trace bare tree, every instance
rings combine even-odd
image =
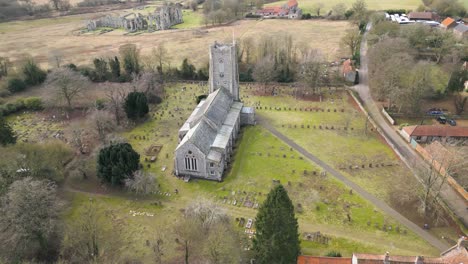
[[[28,255],[35,257],[41,252],[49,252],[52,245],[51,240],[56,231],[59,212],[61,205],[56,194],[56,186],[53,182],[45,180],[35,180],[30,177],[16,181],[9,187],[8,191],[1,201],[0,208],[0,247],[0,256],[3,255],[8,258],[13,262],[17,261]]]
[[[49,66],[53,65],[53,67],[58,68],[60,68],[63,60],[63,55],[62,51],[58,49],[53,49],[55,50],[50,51],[49,56]]]
[[[47,80],[47,86],[51,87],[55,96],[56,100],[61,101],[65,101],[68,109],[72,109],[72,102],[75,98],[80,96],[83,92],[87,86],[88,82],[87,78],[72,70],[68,68],[58,68],[53,71],[48,75]]]
[[[264,58],[258,60],[253,71],[253,77],[257,82],[261,83],[265,92],[266,92],[266,87],[267,83],[273,81],[276,75],[274,62],[273,58],[269,57],[262,57]]]
[[[315,3],[312,8],[313,12],[318,16],[320,16],[321,11],[324,7],[324,4],[320,2],[316,3]]]
[[[239,262],[240,256],[240,252],[238,248],[239,241],[236,232],[232,230],[230,221],[224,210],[214,203],[206,200],[201,200],[188,206],[185,210],[184,217],[180,219],[175,231],[178,237],[176,241],[184,252],[184,262],[187,263],[193,258],[209,260],[210,263],[232,263]]]
[[[8,71],[10,66],[10,62],[8,58],[6,57],[0,57],[0,78],[8,76]]]
[[[73,125],[71,128],[71,140],[73,145],[78,149],[81,154],[85,154],[86,153],[85,148],[84,138],[85,136],[85,129],[80,125]]]
[[[54,9],[59,10],[62,3],[62,0],[49,0],[49,1],[52,5]]]
[[[159,45],[153,48],[149,56],[146,57],[145,62],[145,69],[155,73],[159,73],[161,79],[163,79],[164,72],[165,70],[168,66],[171,59],[170,55],[169,55],[165,45],[165,43],[160,43]]]
[[[125,180],[125,186],[131,191],[137,194],[142,194],[144,195],[153,194],[158,190],[158,186],[156,184],[156,179],[154,175],[140,170],[138,170],[133,174],[133,178],[129,178]]]
[[[150,103],[160,103],[158,102],[154,102],[154,96],[162,98],[164,94],[164,86],[160,80],[158,76],[159,74],[155,72],[145,72],[139,75],[134,75],[133,78],[132,84],[134,91],[144,92]]]
[[[348,29],[345,34],[341,40],[342,45],[346,47],[350,52],[351,56],[354,56],[358,50],[359,45],[361,40],[361,35],[359,30],[357,29]]]
[[[93,127],[101,143],[104,143],[107,133],[112,132],[115,128],[115,124],[113,120],[111,115],[106,111],[100,110],[94,110],[91,114],[89,120],[91,127]]]
[[[115,216],[112,211],[106,210],[97,204],[94,200],[90,200],[84,207],[79,209],[77,213],[77,218],[67,226],[62,248],[62,256],[72,263],[118,263],[120,256],[119,252],[123,248],[124,242],[124,238],[122,232],[125,223],[122,219]]]
[[[300,65],[299,75],[301,80],[303,84],[307,86],[306,90],[311,89],[315,93],[319,91],[319,88],[321,84],[320,81],[321,76],[324,69],[323,62],[322,58],[317,50],[309,50],[304,56],[303,54],[303,59]]]
[[[119,126],[122,118],[123,118],[124,114],[123,113],[123,103],[127,93],[126,93],[124,89],[118,88],[111,88],[111,87],[107,90],[106,95],[109,100],[107,107],[113,114],[116,122],[117,126]]]
[[[457,92],[454,97],[454,103],[456,110],[456,114],[459,115],[464,112],[467,100],[468,100],[468,97],[465,97],[460,94],[462,93]]]

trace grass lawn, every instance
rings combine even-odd
[[[421,0],[366,0],[367,5],[370,10],[398,9],[407,9],[412,10],[417,8],[421,4]],[[345,3],[349,9],[355,1],[353,0],[330,0],[326,1],[314,0],[298,0],[299,6],[306,13],[312,13],[313,8],[314,4],[319,3],[323,3],[324,5],[323,11],[321,11],[321,15],[326,14],[334,6],[339,3]],[[264,6],[275,6],[282,5],[288,1],[280,1],[267,4]]]
[[[202,11],[195,11],[184,9],[182,10],[183,14],[183,21],[185,21],[181,24],[176,25],[171,28],[175,29],[179,29],[196,28],[202,26],[203,20],[203,16]]]

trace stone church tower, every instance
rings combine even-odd
[[[234,41],[232,44],[219,44],[216,42],[210,46],[210,64],[209,81],[210,93],[212,93],[222,87],[223,87],[229,91],[233,97],[234,101],[239,101],[239,84],[238,67],[236,51],[236,45]]]

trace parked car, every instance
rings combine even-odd
[[[433,108],[429,109],[426,113],[429,115],[443,115],[444,113],[441,109],[437,108]]]
[[[438,116],[436,120],[441,124],[446,124],[447,122],[447,118],[444,116]]]
[[[448,121],[449,125],[454,126],[458,125],[457,124],[455,120],[453,119],[449,119]]]

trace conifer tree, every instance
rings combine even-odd
[[[15,144],[16,142],[16,137],[13,130],[9,124],[2,118],[0,116],[0,145],[2,145],[4,146],[8,144]]]
[[[112,185],[123,185],[125,179],[132,178],[133,173],[138,169],[139,165],[139,161],[140,155],[134,151],[131,145],[127,143],[118,143],[102,149],[100,151],[97,163],[97,173],[98,177]]]
[[[128,118],[134,120],[138,119],[146,115],[149,111],[148,103],[147,102],[147,98],[145,94],[141,92],[132,92],[130,93],[129,93],[125,100],[124,107],[126,113]]]
[[[294,214],[294,207],[286,191],[282,185],[277,185],[271,190],[266,199],[259,209],[256,219],[256,236],[253,241],[253,248],[255,253],[256,263],[264,264],[271,263],[279,263],[283,264],[292,263],[296,263],[298,255],[300,254],[300,245],[297,220]]]

